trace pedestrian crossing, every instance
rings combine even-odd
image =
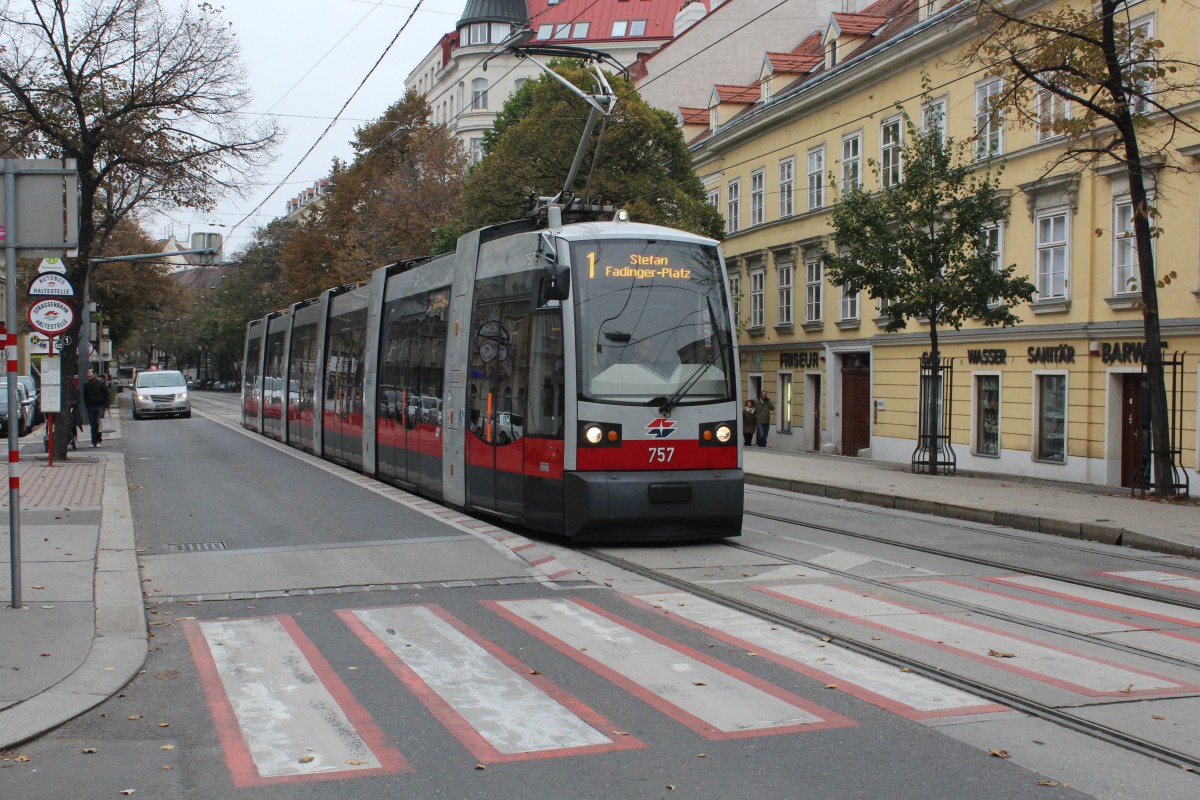
[[[470,615],[487,621],[488,637],[436,602],[340,609],[330,612],[395,677],[397,689],[408,693],[462,746],[462,759],[482,765],[656,748],[672,726],[716,743],[768,736],[807,736],[856,727],[871,715],[854,713],[859,700],[918,723],[1010,712],[1006,706],[851,648],[679,590],[609,595],[470,600]],[[357,697],[378,694],[378,684],[354,683],[361,670],[342,679],[292,617],[283,614],[240,619],[188,620],[183,625],[226,760],[236,787],[415,772],[399,749]],[[1160,675],[1136,658],[1068,647],[1025,630],[1021,633],[907,601],[819,579],[754,585],[750,588],[795,607],[797,619],[840,620],[862,640],[888,638],[919,644],[927,659],[953,665],[985,664],[1028,687],[1052,686],[1083,703],[1095,698],[1146,698],[1200,692],[1200,685],[1169,671]],[[979,605],[1088,636],[1142,637],[1153,646],[1169,642],[1178,649],[1200,648],[1200,639],[1110,614],[1111,608],[1152,620],[1188,609],[1025,575],[981,577],[973,582],[933,577],[897,579],[894,585],[916,589],[937,607],[936,598]],[[636,736],[628,732],[629,705],[613,707],[613,689],[600,690],[604,683],[665,719]],[[428,723],[389,717],[386,723],[426,730]]]

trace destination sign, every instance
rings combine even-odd
[[[671,266],[669,257],[661,255],[646,255],[638,253],[629,253],[624,264],[604,265],[598,264],[595,251],[589,251],[586,255],[588,262],[588,276],[590,281],[598,278],[630,278],[638,280],[654,279],[673,280],[691,280],[693,271],[689,268]]]

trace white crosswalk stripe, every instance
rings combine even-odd
[[[773,586],[762,590],[807,606],[854,620],[947,650],[953,651],[998,668],[1033,677],[1047,684],[1061,686],[1089,696],[1105,695],[1122,696],[1179,692],[1193,688],[1167,678],[1037,642],[996,629],[960,621],[829,585],[812,584]]]
[[[1164,588],[1192,593],[1200,595],[1200,578],[1173,573],[1151,570],[1136,570],[1132,571],[1113,571],[1099,573],[1104,575],[1137,582],[1148,583]]]
[[[668,614],[685,619],[728,641],[756,651],[761,655],[778,658],[784,663],[824,682],[833,682],[840,689],[913,719],[972,714],[1006,709],[975,696],[900,668],[790,629],[785,629],[753,616],[683,592],[639,595],[637,599]]]
[[[563,704],[570,700],[558,701],[547,692],[554,687],[533,685],[533,669],[503,661],[499,652],[490,652],[481,637],[440,609],[425,606],[403,606],[338,612],[346,623],[361,629],[356,631],[430,707],[481,761],[501,761],[508,757],[535,754],[554,755],[615,748],[614,740],[595,728]]]
[[[1200,610],[1183,607],[1166,602],[1134,597],[1115,592],[1029,575],[1012,575],[983,578],[990,581],[1030,590],[1066,599],[1082,601],[1094,605],[1200,628]]]
[[[697,652],[665,640],[578,600],[530,599],[488,603],[496,610],[549,644],[620,685],[702,735],[714,739],[854,725],[853,722]]]
[[[407,770],[403,757],[388,745],[365,712],[288,616],[200,622],[186,628],[209,704],[217,720],[223,746],[237,785],[243,786],[308,778],[344,777],[348,773],[374,774]]]

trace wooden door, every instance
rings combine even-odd
[[[1142,402],[1145,383],[1145,376],[1141,374],[1127,374],[1122,376],[1121,439],[1121,486],[1132,487],[1138,482],[1138,471],[1143,469],[1144,455],[1143,448],[1149,447],[1149,418],[1143,412]],[[1140,482],[1143,486],[1149,475],[1143,475]]]
[[[842,370],[842,455],[857,456],[859,450],[870,446],[870,369],[865,356],[851,356],[844,362]]]

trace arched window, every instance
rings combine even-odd
[[[477,78],[472,80],[472,110],[487,110],[488,105],[487,98],[487,92],[488,86],[486,78]]]

